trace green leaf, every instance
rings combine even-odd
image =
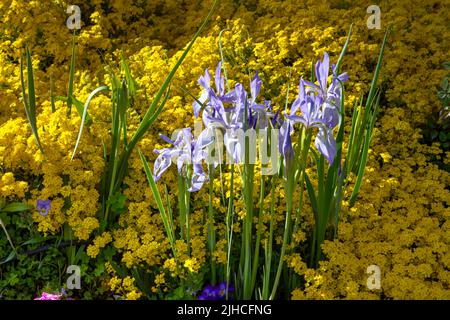
[[[28,99],[25,92],[25,88],[23,72],[23,62],[21,57],[20,62],[20,79],[22,90],[22,97],[26,113],[27,118],[29,123],[37,145],[41,152],[44,153],[38,134],[36,119],[35,89],[34,84],[34,80],[31,55],[27,46],[26,49],[27,69],[27,73]]]
[[[104,273],[105,269],[105,264],[103,263],[99,263],[95,265],[97,266],[96,267],[94,271],[94,275],[97,277],[101,276]]]
[[[348,47],[352,32],[352,28],[353,24],[351,24],[350,27],[346,41],[336,64],[335,71],[336,69],[336,74],[339,74],[340,72],[340,67],[342,63],[342,61],[346,53]]]
[[[123,194],[119,192],[118,192],[109,197],[109,198],[107,202],[111,207],[111,210],[116,213],[122,213],[126,211],[126,199],[127,197]]]
[[[367,110],[370,105],[371,107],[375,94],[376,90],[376,86],[378,79],[379,73],[381,69],[381,66],[383,59],[385,48],[387,41],[387,37],[389,32],[389,28],[385,33],[382,45],[380,51],[377,64],[371,84],[370,89],[367,100],[366,101],[366,108]]]
[[[447,90],[449,87],[449,82],[448,78],[444,77],[442,80],[441,84],[441,88],[445,91],[447,91]]]
[[[37,236],[20,244],[20,246],[24,246],[34,244],[45,242],[45,241],[50,240],[56,239],[56,237],[54,236],[46,236],[48,237],[41,236]]]
[[[364,173],[367,160],[370,138],[369,134],[366,134],[364,143],[363,148],[361,159],[358,170],[357,179],[349,202],[349,206],[352,208],[355,202],[361,186]]]
[[[88,258],[85,260],[89,260],[86,253],[85,252],[85,245],[81,245],[77,251],[73,259],[73,264],[78,264],[84,260],[83,258]]]
[[[3,222],[1,218],[0,221],[0,225],[2,228],[11,247],[16,254],[17,254],[17,251],[7,230],[4,223]]]
[[[431,140],[435,140],[438,136],[438,134],[439,134],[437,130],[433,130],[431,133]]]
[[[121,53],[121,67],[125,74],[126,83],[128,88],[128,93],[130,97],[133,97],[136,93],[139,88],[137,83],[133,77],[132,76],[129,67],[124,58],[123,53]]]
[[[159,90],[156,94],[154,98],[152,103],[148,109],[141,122],[137,130],[133,136],[130,142],[130,152],[133,148],[142,137],[145,132],[156,119],[153,113],[170,84],[171,81],[179,67],[184,60],[198,37],[206,26],[210,19],[219,1],[215,0],[207,16],[200,27],[197,31],[178,60],[175,65],[169,73],[166,78]]]
[[[184,93],[188,95],[198,103],[201,107],[200,111],[204,109],[205,105],[198,100],[190,91],[185,88],[181,87],[179,87]]]
[[[14,250],[12,251],[11,251],[7,258],[6,258],[2,261],[0,261],[0,265],[5,264],[12,260],[16,257],[16,254]]]
[[[222,36],[225,31],[230,31],[230,29],[226,28],[224,29],[223,29],[219,32],[218,41],[219,49],[222,65],[224,76],[228,91],[231,91],[229,83],[228,78],[227,72],[225,66],[225,62],[223,52],[222,40]]]
[[[317,200],[313,185],[312,184],[307,173],[305,171],[305,177],[306,185],[308,193],[313,210],[315,216],[315,218],[317,222],[318,212]]]
[[[64,96],[55,96],[55,99],[58,100],[65,102],[69,101],[68,100],[68,98]]]
[[[72,102],[75,106],[80,117],[82,118],[83,116],[84,111],[84,107],[83,103],[79,100],[72,96]],[[92,119],[87,111],[86,114],[85,121],[86,125],[91,125],[92,123]]]
[[[154,180],[153,175],[151,171],[147,161],[140,149],[139,153],[149,185],[153,195],[158,207],[169,241],[171,245],[174,256],[176,255],[174,244],[175,244],[174,230],[172,230],[169,218],[166,213],[165,209],[160,193]]]
[[[118,106],[119,110],[120,123],[122,127],[123,137],[123,142],[126,148],[128,147],[127,138],[126,111],[129,105],[128,92],[126,80],[122,82],[122,88],[120,92],[119,90],[119,102]]]
[[[104,90],[108,90],[110,89],[106,86],[101,86],[92,91],[88,97],[84,106],[80,128],[75,147],[71,158],[72,161],[76,153],[76,151],[80,142],[81,137],[83,130],[84,125],[87,115],[87,110],[89,106],[91,101],[96,94]]]
[[[439,138],[440,142],[445,142],[447,138],[445,133],[441,131],[439,134]]]
[[[72,41],[72,51],[70,68],[69,75],[68,89],[67,98],[68,96],[67,103],[68,108],[67,115],[70,118],[72,102],[73,94],[74,83],[75,65],[76,54],[75,47],[75,33],[74,33]]]
[[[1,211],[6,212],[20,212],[29,210],[34,208],[34,206],[22,203],[16,202],[18,203],[12,203],[7,205],[1,209]]]

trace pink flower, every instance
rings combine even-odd
[[[38,297],[33,300],[60,300],[61,294],[53,294],[45,292],[43,292],[41,297]]]

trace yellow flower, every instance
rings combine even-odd
[[[189,258],[191,259],[187,259],[184,263],[184,267],[186,267],[189,271],[193,273],[197,273],[199,269],[200,266],[199,265],[196,258]]]

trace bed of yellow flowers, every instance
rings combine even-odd
[[[194,126],[193,99],[187,92],[199,97],[200,89],[196,81],[206,67],[213,71],[221,57],[218,44],[220,30],[224,61],[229,78],[246,82],[258,70],[263,83],[262,94],[272,98],[272,105],[283,105],[291,78],[294,88],[301,75],[310,75],[310,65],[326,52],[336,61],[346,40],[349,27],[353,23],[353,35],[341,68],[350,74],[346,87],[346,107],[351,108],[356,100],[367,93],[385,29],[390,28],[379,84],[383,91],[379,115],[375,127],[362,186],[355,206],[349,208],[347,200],[343,203],[337,237],[323,244],[324,258],[315,269],[307,264],[301,247],[307,240],[313,221],[311,204],[307,200],[301,212],[301,221],[285,258],[288,272],[296,273],[298,282],[289,284],[286,299],[450,299],[450,174],[436,163],[450,164],[449,153],[443,151],[438,143],[422,144],[422,129],[429,115],[442,108],[435,91],[446,72],[441,66],[450,51],[450,2],[429,0],[379,1],[381,29],[367,27],[369,1],[323,0],[248,0],[242,1],[222,0],[208,26],[198,38],[174,77],[164,111],[137,146],[152,164],[156,156],[152,151],[167,146],[158,133],[169,136],[174,129]],[[138,151],[131,153],[127,175],[124,179],[126,202],[114,228],[102,231],[97,214],[100,205],[99,182],[105,168],[102,145],[109,140],[111,127],[110,100],[105,94],[92,99],[89,112],[92,122],[84,132],[75,157],[71,159],[82,119],[73,106],[69,118],[67,102],[53,97],[67,96],[73,32],[66,25],[68,5],[76,4],[65,0],[26,1],[6,0],[0,3],[0,196],[7,202],[22,202],[35,206],[38,199],[51,199],[51,208],[45,216],[35,209],[21,214],[31,215],[36,234],[48,237],[54,236],[86,243],[85,252],[90,261],[95,261],[103,250],[115,250],[112,261],[101,261],[102,266],[96,277],[95,285],[104,289],[99,296],[119,296],[125,299],[139,299],[152,294],[161,298],[173,295],[180,279],[194,279],[210,261],[208,247],[208,225],[202,208],[208,204],[208,189],[204,188],[192,195],[189,244],[181,240],[174,242],[177,252],[191,251],[174,259],[157,205],[150,191]],[[210,9],[212,1],[146,1],[94,0],[77,2],[81,13],[81,29],[76,30],[76,57],[74,96],[83,103],[94,88],[112,83],[108,68],[118,68],[121,56],[125,56],[139,89],[127,119],[128,132],[135,131],[151,100]],[[20,60],[26,44],[30,48],[35,81],[38,134],[45,154],[40,152],[27,120],[21,94]],[[226,225],[217,225],[213,259],[218,268],[225,268],[227,261]],[[158,184],[166,202],[174,204],[178,201],[176,169],[170,169],[163,177],[169,191],[165,193],[163,184]],[[283,229],[285,189],[281,184],[275,191],[275,228]],[[0,293],[14,290],[14,284],[7,281],[15,261],[0,266]],[[368,268],[372,264],[380,269],[381,286],[375,289],[368,286]],[[213,190],[218,195],[230,187],[230,175],[227,171],[222,180],[214,180]],[[235,233],[241,232],[241,222],[245,213],[243,201],[236,200]],[[43,282],[28,284],[36,296],[43,290],[57,290]],[[212,204],[219,216],[228,213],[217,196]],[[270,216],[262,216],[263,240],[267,238]],[[6,258],[11,248],[5,237],[1,251]],[[148,283],[149,293],[144,292],[137,282]],[[289,90],[288,99],[294,101],[298,91]],[[147,279],[134,272],[136,268],[146,271]],[[278,235],[273,242],[279,246],[283,239]],[[263,202],[269,206],[271,200],[268,196]],[[239,193],[241,187],[236,184],[234,192]],[[293,201],[298,202],[299,195],[296,191]],[[6,224],[10,233],[14,226]],[[260,187],[256,177],[255,190]]]

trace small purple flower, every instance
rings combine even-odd
[[[201,294],[198,298],[200,300],[217,300],[217,293],[214,285],[207,285],[203,290]]]
[[[207,285],[203,290],[201,294],[198,298],[200,300],[222,300],[226,299],[227,286],[227,282],[222,282],[215,286],[213,285]],[[234,286],[229,284],[228,289],[228,293],[234,292]]]
[[[41,216],[47,216],[51,208],[51,200],[44,200],[38,199],[37,201],[36,208]]]
[[[228,288],[227,287],[227,283],[225,282],[220,282],[216,287],[217,293],[220,298],[225,299],[226,297],[226,293],[228,289],[228,292],[229,293],[235,292],[234,291],[234,286],[231,284],[228,285]]]

